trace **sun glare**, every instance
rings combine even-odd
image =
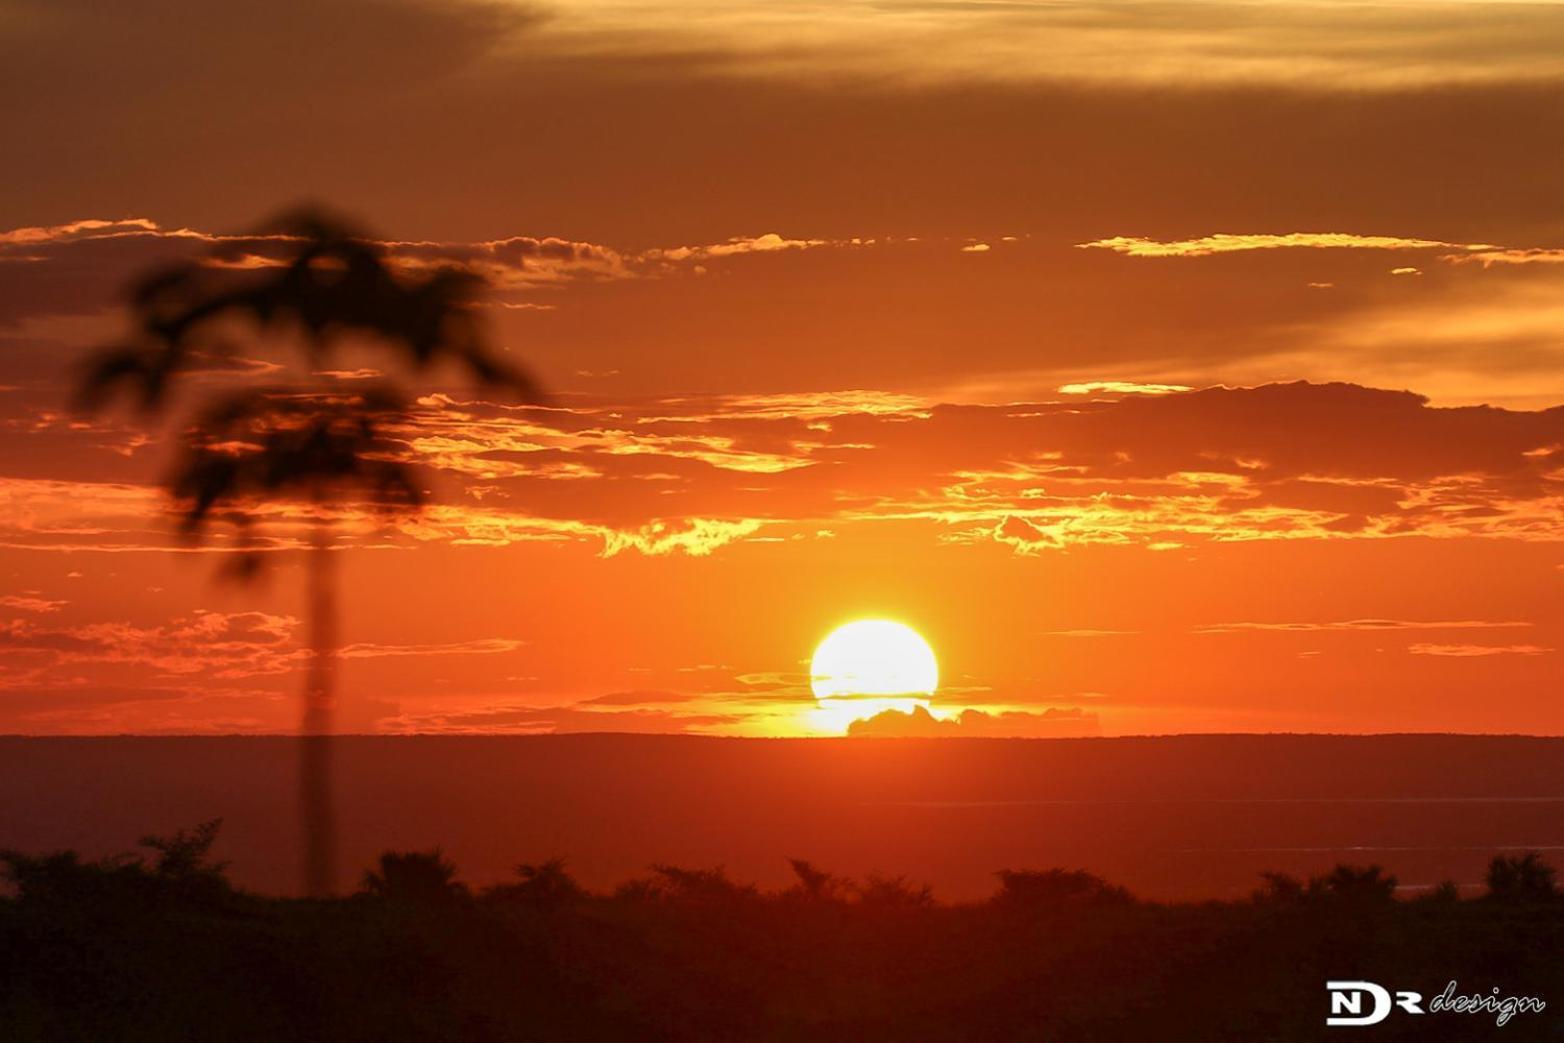
[[[832,631],[815,650],[811,670],[811,688],[817,698],[877,696],[927,696],[934,692],[938,684],[938,665],[932,648],[915,630],[903,624],[884,619],[868,619],[848,623]]]
[[[815,650],[811,667],[811,688],[819,705],[809,717],[818,730],[841,734],[851,722],[888,710],[907,711],[918,704],[927,707],[927,698],[938,688],[939,672],[936,657],[928,642],[912,628],[890,620],[872,619],[850,622],[832,631]]]

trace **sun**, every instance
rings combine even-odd
[[[815,650],[811,666],[811,688],[819,704],[810,715],[812,725],[821,731],[839,734],[852,722],[891,709],[906,712],[918,704],[927,708],[927,698],[938,688],[939,674],[938,662],[929,643],[911,627],[890,620],[870,619],[849,622],[832,631]]]
[[[815,650],[811,668],[811,688],[818,699],[873,696],[928,696],[937,689],[939,676],[937,660],[931,646],[913,628],[890,620],[866,619],[845,624],[831,632]]]

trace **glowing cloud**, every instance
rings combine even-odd
[[[1079,249],[1103,249],[1135,257],[1201,257],[1224,253],[1284,249],[1453,250],[1477,252],[1497,249],[1489,244],[1460,244],[1437,240],[1343,233],[1313,233],[1296,232],[1284,234],[1237,234],[1219,233],[1194,239],[1162,241],[1141,237],[1120,236],[1076,244]]]

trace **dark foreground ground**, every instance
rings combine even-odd
[[[0,902],[0,1039],[8,1041],[575,1041],[1120,1041],[1280,1041],[1326,1039],[1442,1040],[1558,1038],[1564,1027],[1564,969],[1559,960],[1564,911],[1547,866],[1535,857],[1506,856],[1489,869],[1489,894],[1462,900],[1452,888],[1400,901],[1383,871],[1341,867],[1310,882],[1273,876],[1249,900],[1195,904],[1147,904],[1087,873],[1052,871],[1001,874],[989,900],[947,906],[900,879],[841,880],[799,863],[794,886],[771,893],[732,883],[723,873],[661,866],[607,894],[588,894],[556,863],[520,867],[511,882],[470,892],[437,854],[385,856],[354,897],[319,901],[268,898],[235,891],[209,856],[211,833],[152,841],[143,857],[90,862],[71,855],[4,855],[12,896]],[[1327,979],[1365,979],[1432,998],[1453,978],[1462,992],[1540,997],[1549,1007],[1498,1024],[1495,1013],[1392,1014],[1375,1028],[1327,1029]]]

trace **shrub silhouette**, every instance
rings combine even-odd
[[[216,823],[148,839],[145,855],[89,861],[72,852],[0,856],[13,893],[0,892],[0,1022],[5,1040],[186,1040],[203,1034],[241,1043],[299,1039],[532,1041],[541,1039],[692,1043],[714,1040],[823,1041],[1069,1040],[1114,1043],[1320,1040],[1321,982],[1344,967],[1369,967],[1387,980],[1414,981],[1458,967],[1501,969],[1505,992],[1544,998],[1557,978],[1556,940],[1564,925],[1564,902],[1514,909],[1445,891],[1438,901],[1393,902],[1393,877],[1378,867],[1341,866],[1306,881],[1272,873],[1262,894],[1287,906],[1288,914],[1246,902],[1136,902],[1115,885],[1078,870],[1007,870],[994,900],[949,906],[901,877],[872,876],[856,888],[800,859],[794,886],[764,893],[717,870],[660,865],[631,887],[647,904],[586,893],[557,859],[518,867],[517,875],[472,904],[441,851],[386,852],[365,879],[365,895],[351,900],[277,899],[234,893],[215,903],[195,881],[226,880],[211,854]],[[507,900],[569,904],[569,915],[515,915]],[[1424,1039],[1429,1028],[1410,1018],[1385,1028],[1393,1039]],[[1551,1024],[1514,1020],[1502,1035],[1539,1039]],[[1018,913],[1047,903],[1079,912],[1043,922]],[[1506,870],[1546,877],[1539,859],[1505,858]],[[1358,929],[1362,902],[1373,903],[1375,930]]]
[[[567,871],[564,859],[557,857],[538,864],[519,864],[515,870],[519,881],[495,885],[484,891],[483,896],[487,901],[554,907],[579,903],[587,897],[587,892]]]
[[[1425,894],[1421,896],[1419,900],[1427,903],[1444,904],[1450,904],[1460,901],[1460,886],[1457,882],[1450,880],[1445,880],[1436,884]]]
[[[1394,900],[1398,879],[1376,864],[1364,867],[1338,863],[1329,873],[1310,877],[1306,882],[1279,872],[1262,872],[1263,886],[1251,894],[1255,904],[1279,907],[1330,904],[1358,906],[1372,906],[1386,904]]]
[[[1339,863],[1323,878],[1324,890],[1335,900],[1356,905],[1372,905],[1388,903],[1394,899],[1398,879],[1378,865],[1363,867]]]
[[[809,861],[790,857],[788,862],[798,882],[783,895],[815,902],[844,902],[852,889],[852,882],[822,870]]]
[[[235,893],[226,876],[227,863],[211,861],[210,853],[221,827],[221,819],[214,819],[167,837],[148,835],[139,842],[157,854],[150,864],[143,856],[125,853],[85,862],[76,851],[63,851],[34,856],[11,850],[0,851],[0,873],[15,886],[19,902],[41,905],[65,905],[119,904],[131,908],[148,903],[178,902],[195,905],[210,905],[230,898]]]
[[[653,864],[652,876],[628,882],[615,890],[616,897],[646,901],[725,903],[750,900],[759,897],[759,890],[752,884],[740,884],[731,880],[722,866],[709,869],[692,869],[663,864]]]
[[[427,851],[415,852],[386,851],[378,859],[379,870],[366,871],[361,888],[362,894],[399,904],[433,906],[448,905],[468,897],[467,887],[455,879],[457,870],[455,865],[444,857],[439,847]]]
[[[1485,878],[1489,895],[1495,899],[1512,902],[1539,902],[1551,900],[1557,896],[1555,868],[1544,860],[1539,852],[1529,851],[1517,856],[1495,856],[1490,862]]]
[[[1300,905],[1318,898],[1324,889],[1321,879],[1316,877],[1306,882],[1285,873],[1269,871],[1261,873],[1262,886],[1254,891],[1251,896],[1254,903],[1269,906],[1289,906]]]
[[[903,876],[888,877],[877,874],[872,874],[855,887],[855,902],[859,907],[870,910],[896,913],[930,909],[935,904],[932,889],[927,885],[912,884]]]
[[[154,893],[142,864],[131,855],[118,855],[94,861],[84,861],[76,851],[61,851],[38,855],[30,855],[7,849],[0,852],[0,871],[14,888],[18,902],[35,905],[51,905],[71,902],[84,904],[107,900],[131,902],[143,900]]]
[[[1001,870],[996,873],[1001,885],[992,900],[996,905],[1014,909],[1048,909],[1082,906],[1124,905],[1134,901],[1128,889],[1109,883],[1097,875],[1081,870],[1056,869],[1042,871],[1020,870]]]

